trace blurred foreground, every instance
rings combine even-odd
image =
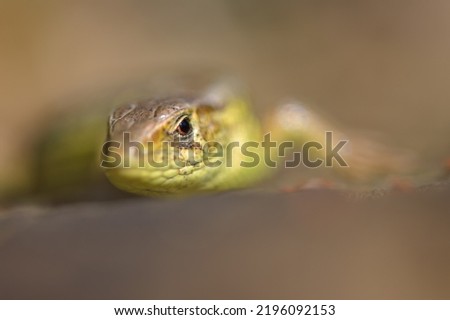
[[[0,220],[0,298],[17,299],[337,299],[450,299],[450,236],[449,229],[450,185],[435,186],[427,191],[391,194],[384,197],[354,202],[335,192],[309,191],[287,194],[232,193],[167,202],[145,199],[65,206],[53,208],[16,208]]]

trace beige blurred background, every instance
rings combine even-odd
[[[130,79],[151,75],[155,70],[191,66],[217,67],[238,74],[250,88],[258,113],[287,98],[297,98],[346,127],[383,135],[391,145],[414,150],[420,157],[426,171],[440,169],[450,153],[450,2],[446,1],[280,1],[233,0],[142,1],[0,1],[0,154],[1,178],[19,170],[29,141],[52,115],[70,105],[75,96],[91,96]],[[413,191],[352,203],[333,192],[323,190],[282,193],[236,192],[176,201],[155,201],[151,199],[133,199],[112,202],[71,204],[53,207],[27,206],[12,208],[0,218],[0,298],[303,298],[450,298],[450,261],[449,186],[444,184],[422,192]]]
[[[396,145],[413,148],[434,165],[440,164],[450,152],[450,91],[448,87],[450,80],[450,4],[446,1],[397,1],[390,3],[375,1],[337,3],[332,1],[193,1],[78,1],[74,2],[48,1],[31,2],[19,1],[1,1],[0,6],[0,106],[2,114],[0,121],[0,165],[6,171],[18,161],[29,137],[35,134],[40,121],[65,104],[54,104],[78,95],[88,94],[95,96],[96,91],[144,75],[150,75],[157,68],[184,66],[212,66],[236,73],[241,76],[251,89],[257,108],[267,108],[284,99],[294,97],[321,111],[345,126],[384,134]]]

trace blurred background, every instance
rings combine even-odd
[[[155,69],[193,66],[215,67],[237,74],[250,88],[257,111],[261,113],[287,98],[295,98],[324,113],[344,127],[383,134],[391,145],[415,150],[427,168],[442,168],[450,153],[450,3],[444,0],[431,2],[402,0],[392,2],[368,1],[240,1],[236,0],[150,1],[5,1],[0,1],[0,168],[0,181],[9,181],[12,173],[20,176],[29,141],[52,115],[73,104],[58,103],[82,95],[90,96],[124,81],[150,75]],[[176,297],[207,298],[212,297],[333,298],[346,297],[405,298],[450,298],[450,240],[448,186],[425,196],[393,195],[387,200],[360,203],[355,207],[323,191],[284,195],[272,195],[262,202],[262,196],[237,193],[171,202],[144,200],[119,204],[89,204],[59,208],[18,208],[6,212],[0,221],[0,271],[0,297],[104,297],[135,298]],[[271,228],[281,210],[273,204],[284,203],[281,212],[289,217],[280,225],[287,227],[292,224],[300,228]],[[151,251],[139,249],[136,255],[119,257],[137,246],[151,243]],[[342,233],[332,228],[329,221],[342,223]],[[338,279],[331,291],[325,288],[330,279]],[[181,219],[188,229],[178,230],[177,219]],[[83,288],[93,284],[90,296]],[[332,207],[343,215],[337,219]],[[88,233],[83,241],[76,235]],[[292,254],[300,252],[307,260]],[[241,241],[228,242],[230,236]],[[354,241],[346,236],[350,230]],[[326,258],[320,259],[319,248]],[[266,218],[260,221],[259,211]]]

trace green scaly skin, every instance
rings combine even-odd
[[[233,142],[260,141],[262,132],[258,121],[249,109],[249,104],[242,98],[233,96],[216,104],[197,98],[170,98],[159,100],[148,100],[122,106],[111,115],[109,130],[109,141],[121,142],[124,132],[130,133],[131,137],[145,146],[149,140],[153,143],[153,160],[160,164],[165,153],[168,158],[168,166],[156,167],[144,160],[144,166],[139,166],[139,160],[135,154],[130,154],[130,166],[126,168],[122,166],[106,169],[105,173],[112,184],[125,191],[146,196],[180,194],[187,194],[243,188],[256,183],[271,173],[263,163],[247,168],[241,166],[241,161],[249,161],[237,148],[229,152],[226,147]],[[191,126],[191,132],[185,139],[181,148],[164,148],[163,142],[175,142],[179,136],[176,129],[181,118],[188,118]],[[221,161],[220,165],[205,165],[204,145],[213,141],[220,143],[224,150],[220,157],[207,158],[212,162]],[[175,163],[178,153],[182,160],[188,159],[190,151],[193,156],[193,161],[183,161],[182,165]],[[262,158],[262,148],[251,149]],[[123,149],[116,149],[123,160],[125,156]],[[152,152],[145,148],[145,154]]]

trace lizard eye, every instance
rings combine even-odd
[[[176,132],[183,136],[187,135],[192,131],[192,127],[188,117],[184,117],[179,123],[176,129]]]

